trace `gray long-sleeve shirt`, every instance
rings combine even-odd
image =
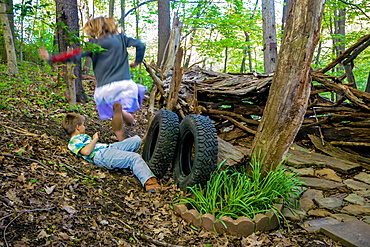
[[[94,52],[89,51],[82,53],[80,49],[52,56],[51,61],[52,62],[72,61],[73,62],[79,60],[81,57],[90,56],[93,62],[93,68],[97,83],[97,87],[99,87],[115,81],[126,80],[131,79],[128,58],[127,47],[136,47],[136,53],[135,62],[140,63],[143,61],[146,47],[140,40],[128,37],[121,33],[120,34],[112,35],[106,38],[96,39],[92,40],[91,42],[101,46],[106,51],[93,53]]]

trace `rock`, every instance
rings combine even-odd
[[[331,216],[331,213],[329,211],[321,209],[313,209],[315,210],[311,210],[306,213],[311,216],[322,217]]]
[[[309,232],[313,232],[318,231],[323,227],[325,226],[338,224],[341,222],[339,221],[329,217],[325,217],[327,218],[321,218],[310,220],[304,221],[303,223],[299,223],[300,226],[304,229]]]
[[[370,216],[364,216],[363,219],[364,222],[368,224],[370,224]]]
[[[346,214],[332,214],[331,217],[342,222],[347,221],[353,220],[357,220],[358,219],[354,216]]]
[[[293,212],[290,210],[286,208],[285,207],[282,211],[283,214],[285,218],[294,221],[300,221],[304,218],[306,217],[306,212],[302,210],[296,209],[293,210]]]
[[[370,190],[370,184],[368,184],[358,181],[352,179],[348,179],[343,181],[344,183],[345,184],[350,188],[354,190]]]
[[[334,197],[328,197],[326,198],[318,199],[314,199],[314,200],[318,205],[321,208],[325,208],[330,210],[338,208],[342,206],[343,201],[341,199]]]
[[[360,173],[355,176],[354,175],[354,179],[365,183],[370,184],[370,174],[363,172]]]
[[[320,199],[324,198],[323,193],[322,191],[313,189],[308,189],[302,194],[302,198],[308,198],[312,200],[315,199]]]
[[[300,208],[305,211],[307,212],[308,211],[314,208],[315,206],[315,205],[312,199],[311,199],[307,197],[304,197],[300,199]]]
[[[344,200],[353,204],[356,204],[362,206],[370,206],[370,204],[365,202],[365,198],[356,194],[352,193],[353,194],[348,195]]]
[[[338,176],[334,170],[327,168],[323,168],[325,169],[316,170],[315,173],[316,176],[322,177],[326,179],[331,180],[338,182],[342,182],[342,181],[341,177]]]
[[[305,177],[301,177],[299,178],[302,182],[306,183],[305,186],[308,187],[316,189],[328,190],[344,186],[344,184],[336,182],[329,180],[317,178]]]
[[[365,198],[370,199],[370,190],[358,190],[360,191],[355,191],[355,193]]]
[[[336,241],[338,241],[345,246],[368,247],[370,242],[370,225],[358,220],[351,220],[353,221],[340,222],[342,223],[322,227],[321,230],[324,234]]]
[[[353,204],[346,206],[342,208],[342,210],[344,213],[348,213],[352,215],[358,216],[365,215],[370,215],[370,207],[365,207],[357,205],[351,205]]]
[[[302,168],[294,170],[294,173],[296,173],[300,175],[301,176],[309,176],[313,177],[314,175],[314,169],[311,167],[307,167],[309,168]]]

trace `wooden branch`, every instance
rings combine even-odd
[[[148,73],[149,73],[153,80],[155,85],[157,86],[157,88],[163,97],[165,94],[163,87],[163,83],[154,73],[150,65],[145,61],[143,62],[146,69]]]
[[[353,142],[337,141],[332,141],[329,143],[335,146],[361,146],[370,147],[370,143],[358,142]]]
[[[365,43],[363,44],[353,52],[354,53],[350,55],[347,59],[343,61],[343,65],[346,65],[351,62],[364,50],[370,45],[370,39]]]
[[[15,131],[24,135],[35,137],[40,137],[39,135],[31,133],[25,130],[17,129],[13,128],[9,126],[4,125],[3,121],[2,123],[1,121],[2,126],[14,131]]]
[[[166,108],[167,110],[174,111],[175,108],[177,104],[178,96],[182,80],[183,73],[183,69],[181,66],[183,51],[182,47],[179,47],[176,55],[173,74],[172,79],[170,86],[170,91],[168,95]]]
[[[234,119],[230,117],[221,115],[213,115],[216,117],[228,120],[229,121],[239,128],[245,131],[254,135],[256,134],[256,131],[249,128],[243,125]]]
[[[356,43],[347,49],[339,56],[337,58],[324,68],[319,71],[322,73],[324,73],[328,71],[344,60],[345,58],[349,56],[350,53],[362,44],[369,40],[370,38],[370,34],[369,34],[360,38],[357,43]]]
[[[63,163],[60,163],[60,165],[62,165],[71,171],[74,172],[79,175],[84,177],[88,177],[88,178],[90,177],[78,171],[72,167]]]
[[[149,104],[147,112],[147,118],[148,122],[146,127],[146,131],[144,137],[142,138],[142,142],[144,143],[148,133],[148,130],[152,121],[154,113],[155,97],[157,93],[157,86],[155,85],[154,84],[151,90],[149,100]]]
[[[35,162],[46,168],[48,166],[46,166],[42,163],[41,162],[34,159],[29,158],[22,156],[8,154],[4,153],[0,153],[0,156],[11,157],[15,158],[19,158],[34,162]]]
[[[195,110],[193,110],[195,114],[200,114],[201,111],[200,110],[198,102],[198,97],[197,92],[198,92],[196,83],[194,83],[194,90],[193,97],[194,95],[193,99],[193,103],[192,101],[193,109]]]
[[[329,80],[325,79],[321,77],[316,73],[313,73],[313,80],[317,81],[320,83],[324,85],[329,89],[344,97],[345,97],[353,103],[365,109],[370,110],[370,107],[368,106],[362,101],[356,97],[349,87],[344,84],[338,84],[334,83]]]
[[[210,114],[214,114],[225,115],[237,118],[241,120],[243,122],[245,122],[249,124],[256,125],[258,126],[259,125],[259,121],[248,119],[244,117],[239,114],[229,111],[225,111],[209,109],[205,109],[204,111]]]

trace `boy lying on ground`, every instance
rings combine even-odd
[[[132,170],[134,174],[139,180],[147,192],[155,192],[155,190],[161,188],[155,176],[140,155],[136,153],[139,149],[141,144],[141,138],[137,135],[133,137],[125,139],[123,141],[110,144],[99,143],[98,141],[100,136],[99,132],[95,133],[92,138],[89,135],[85,134],[85,125],[84,127],[85,117],[74,113],[69,113],[63,118],[62,127],[71,138],[69,142],[68,147],[72,152],[90,162],[102,167],[106,167],[107,169],[124,168],[128,168]]]

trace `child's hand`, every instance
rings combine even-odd
[[[133,68],[138,66],[140,64],[136,62],[134,62],[130,64],[130,67]]]
[[[101,133],[97,132],[93,135],[93,139],[96,140],[98,140],[100,138],[100,134]]]
[[[39,50],[39,54],[41,58],[47,61],[49,61],[50,57],[47,51],[44,47],[40,47]]]

